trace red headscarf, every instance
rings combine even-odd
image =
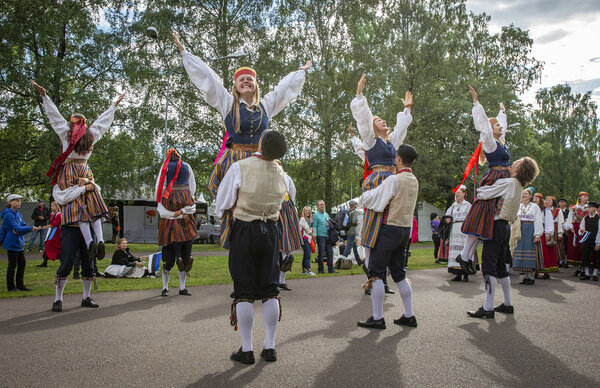
[[[57,181],[57,177],[64,162],[72,152],[76,143],[81,139],[86,132],[87,128],[86,123],[86,117],[80,118],[71,115],[70,121],[74,124],[71,139],[69,139],[69,146],[52,164],[46,175],[49,177],[52,177],[51,185],[55,185]]]
[[[171,148],[167,152],[166,158],[162,166],[160,174],[159,182],[157,190],[157,202],[160,203],[162,198],[168,198],[172,189],[173,185],[177,178],[181,167],[181,158],[175,149]],[[175,174],[173,178],[163,192],[163,188],[166,177],[169,162],[171,158],[172,153],[178,156],[178,160]]]

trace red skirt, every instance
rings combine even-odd
[[[538,272],[544,273],[553,272],[558,272],[558,262],[556,252],[556,246],[563,242],[557,242],[556,245],[548,246],[545,239],[545,234],[542,234],[541,239],[541,243],[543,255],[544,269]]]
[[[568,263],[580,265],[582,262],[582,256],[581,243],[578,241],[582,238],[578,235],[578,231],[580,226],[580,222],[575,222],[574,220],[573,224],[573,228],[575,231],[575,233],[570,232],[569,235],[568,245],[567,252],[567,259]]]
[[[60,259],[61,247],[61,231],[60,227],[61,221],[61,214],[57,213],[52,217],[50,221],[51,229],[48,230],[49,235],[44,247],[44,255],[48,260],[55,261],[56,259]]]
[[[158,238],[158,246],[165,246],[175,242],[193,241],[197,236],[197,232],[195,224],[194,216],[190,214],[184,214],[181,219],[160,219]],[[188,186],[174,186],[168,198],[162,198],[161,203],[168,211],[176,211],[188,206],[192,206],[194,202]]]

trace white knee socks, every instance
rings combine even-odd
[[[275,349],[275,335],[278,321],[279,317],[279,301],[276,299],[270,299],[262,304],[262,316],[265,329],[265,336],[264,349]]]
[[[486,284],[485,289],[485,303],[483,307],[485,311],[490,311],[494,310],[494,297],[497,284],[497,278],[493,276],[486,276],[489,280],[489,285]]]
[[[67,279],[57,279],[56,289],[55,294],[55,302],[58,301],[62,301],[63,299],[63,292],[65,287],[67,283]]]
[[[83,294],[83,298],[84,300],[90,297],[90,293],[92,281],[91,280],[83,279],[82,280]]]
[[[184,271],[180,271],[179,274],[179,288],[180,290],[184,290],[185,289],[186,279],[186,274],[188,274]]]
[[[465,244],[461,253],[461,258],[466,261],[473,261],[473,257],[479,243],[479,239],[476,236],[472,235],[467,235],[467,238]]]
[[[396,283],[399,290],[399,293],[402,299],[404,307],[404,316],[407,318],[414,316],[412,298],[412,289],[408,279],[405,279]]]
[[[239,302],[236,306],[236,310],[237,320],[242,342],[242,351],[252,351],[252,332],[254,313],[253,303],[247,302]]]
[[[512,306],[512,303],[510,291],[510,284],[511,284],[509,276],[499,279],[503,292],[504,298],[504,302],[503,302],[505,306]]]
[[[597,276],[598,272],[598,268],[594,268],[593,272],[593,276]]]
[[[78,222],[79,227],[84,239],[87,248],[92,241],[92,235],[91,237],[90,227],[89,223],[85,222]]]
[[[279,284],[285,284],[286,272],[284,272],[280,271],[279,282]]]
[[[103,234],[102,230],[101,219],[98,219],[92,223],[91,226],[93,230],[96,237],[96,240],[99,242],[103,242]]]
[[[589,267],[585,267],[584,270],[584,272],[586,276],[590,276]]]
[[[363,247],[365,256],[364,266],[368,269],[369,265],[370,249],[369,247]],[[367,279],[368,281],[369,277],[367,274]]]
[[[162,271],[163,289],[168,289],[169,278],[170,276],[170,271],[168,271],[163,268]]]
[[[384,284],[381,279],[377,279],[372,282],[371,297],[372,301],[373,317],[374,320],[378,320],[383,318],[383,302],[385,293],[384,290]]]

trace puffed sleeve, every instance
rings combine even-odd
[[[354,151],[359,158],[364,162],[365,158],[364,152],[361,141],[357,136],[353,136],[352,138],[351,136],[351,141]]]
[[[558,235],[562,237],[563,235],[563,231],[564,217],[563,213],[559,208],[557,218],[557,229]]]
[[[224,88],[222,81],[213,70],[209,67],[198,57],[184,50],[181,53],[183,60],[183,64],[186,71],[191,80],[197,88],[203,92],[204,99],[206,103],[217,110],[221,114],[224,120],[232,107],[234,97]]]
[[[384,180],[377,188],[364,192],[359,200],[359,207],[363,207],[374,210],[376,212],[382,212],[389,203],[392,198],[397,194],[399,188],[397,179],[392,175]]]
[[[573,208],[571,208],[568,217],[567,215],[567,219],[564,223],[564,229],[570,231],[571,228],[573,228],[572,219],[573,221]],[[576,233],[578,232],[576,231],[575,231]]]
[[[513,197],[515,182],[515,178],[505,178],[499,179],[492,185],[488,186],[482,186],[477,189],[477,198],[481,200],[487,200],[495,198],[504,197],[504,199],[508,199]]]
[[[586,233],[585,223],[585,219],[588,217],[586,216],[581,220],[579,229],[578,233],[581,237],[582,236]]]
[[[295,185],[292,179],[288,174],[284,172],[284,179],[289,197],[293,201],[295,201],[296,194],[296,190]]]
[[[241,170],[238,162],[234,162],[225,175],[219,186],[215,203],[215,215],[220,218],[221,218],[224,212],[232,208],[235,204],[237,200],[238,192],[242,182]]]
[[[69,126],[67,121],[62,116],[55,105],[47,95],[42,97],[42,105],[45,113],[49,120],[51,126],[55,132],[63,142],[66,141],[66,137],[69,130]]]
[[[534,212],[534,237],[539,237],[543,234],[544,230],[543,219],[543,215],[540,208],[536,204],[532,204],[532,208]]]
[[[547,208],[544,212],[544,233],[548,235],[553,235],[554,233],[554,219],[551,212]]]
[[[363,147],[365,151],[370,149],[375,145],[376,139],[373,128],[373,115],[369,107],[365,95],[360,95],[353,99],[350,106],[352,114],[357,123],[357,127],[360,135],[363,141]]]
[[[302,90],[305,80],[306,72],[301,69],[291,73],[284,77],[274,89],[263,97],[262,102],[266,112],[267,117],[271,118],[278,114],[282,110],[290,103],[296,99]]]
[[[504,110],[499,110],[498,114],[496,117],[502,129],[502,134],[500,138],[501,144],[505,144],[506,141],[505,138],[508,126],[507,122],[507,118],[506,114]]]
[[[192,198],[195,202],[194,196],[195,196],[196,189],[196,185],[194,173],[191,167],[188,163],[187,165],[189,174],[188,177],[188,184],[190,192],[191,192]]]
[[[112,103],[111,106],[96,119],[92,124],[89,129],[94,136],[94,143],[97,142],[110,127],[113,121],[116,108]]]
[[[410,108],[405,108],[403,112],[398,112],[396,124],[393,132],[389,136],[392,143],[396,149],[402,144],[407,134],[407,129],[413,119],[411,113]]]
[[[480,133],[480,140],[482,143],[483,148],[485,152],[490,153],[495,151],[497,146],[496,142],[493,136],[493,131],[489,122],[489,120],[482,105],[478,102],[476,102],[473,107],[472,113],[474,122],[475,129]]]
[[[55,201],[60,205],[65,205],[75,200],[84,194],[86,190],[85,186],[80,186],[76,185],[68,187],[64,190],[60,190],[59,186],[55,184],[52,191],[52,195]]]

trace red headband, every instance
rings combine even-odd
[[[238,77],[245,74],[248,74],[252,76],[256,79],[257,78],[255,70],[249,67],[241,67],[237,69],[234,74],[234,79],[238,80],[237,79]]]

